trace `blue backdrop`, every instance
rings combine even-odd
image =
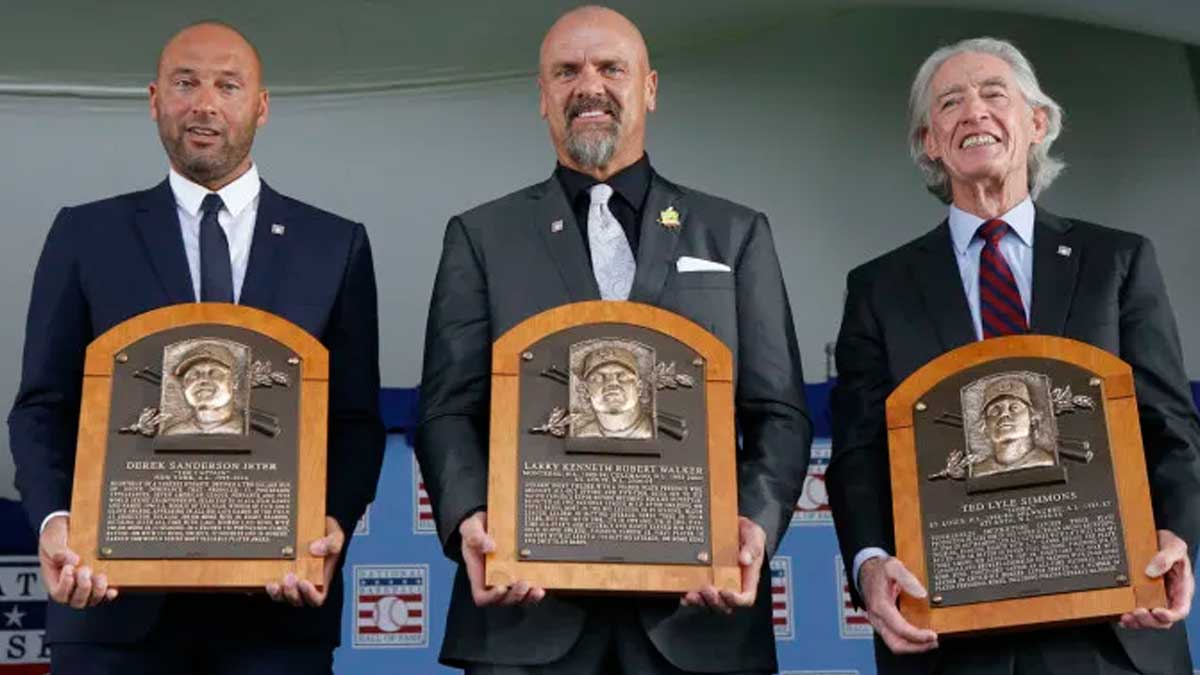
[[[411,389],[388,389],[381,394],[389,438],[377,497],[358,527],[345,563],[346,591],[342,646],[335,653],[335,672],[347,675],[454,673],[436,664],[454,568],[442,555],[408,435],[415,417],[416,391]],[[784,673],[815,675],[874,675],[871,630],[863,615],[851,607],[824,490],[823,474],[829,458],[828,383],[807,387],[817,433],[804,493],[796,507],[791,529],[771,565],[772,591],[779,662]],[[46,672],[48,653],[43,646],[45,596],[37,575],[34,537],[16,503],[0,503],[0,555],[0,639],[0,675],[39,675]],[[1195,654],[1200,621],[1195,615],[1188,620]],[[1200,402],[1200,383],[1193,383],[1193,391]]]

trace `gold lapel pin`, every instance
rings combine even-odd
[[[675,210],[673,206],[669,206],[666,210],[661,211],[657,222],[667,229],[675,231],[681,229],[681,221],[679,212]]]

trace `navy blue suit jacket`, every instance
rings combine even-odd
[[[20,388],[9,418],[10,442],[16,467],[16,484],[35,531],[49,512],[69,509],[86,345],[115,324],[152,309],[195,300],[173,194],[166,180],[154,188],[62,210],[50,230],[36,270],[28,317]],[[316,336],[330,351],[327,511],[348,535],[374,495],[385,439],[378,408],[378,340],[376,292],[371,252],[364,227],[279,194],[263,183],[251,251],[240,302],[279,315]],[[300,609],[277,605],[262,595],[178,596],[124,593],[114,602],[80,612],[51,602],[47,638],[52,642],[132,642],[145,638],[166,612],[178,612],[197,623],[197,638],[206,635],[241,640],[336,642],[340,634],[341,580],[337,575],[324,608]],[[284,225],[284,235],[271,234],[272,224]]]

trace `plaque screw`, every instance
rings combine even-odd
[[[1129,580],[1127,576],[1123,574],[1116,575],[1116,582],[1119,584],[1127,584]]]
[[[287,361],[289,365],[295,366],[299,365],[301,359],[297,356],[291,356]]]
[[[1100,386],[1102,382],[1100,378],[1094,377],[1090,379],[1089,384],[1094,387]]]
[[[126,353],[123,352],[118,354],[115,358],[118,363],[124,363],[128,362],[129,358]]]
[[[526,361],[530,361],[534,358],[532,352],[527,351],[522,353],[521,358]]]
[[[915,405],[915,411],[922,412],[927,410],[927,405],[923,402],[917,402]]]
[[[942,604],[943,600],[943,596],[939,595],[934,595],[931,599],[932,604],[938,605]]]
[[[284,546],[281,550],[281,555],[285,557],[292,557],[295,552],[294,548],[291,546]]]
[[[703,551],[697,554],[697,560],[703,563],[708,563],[710,559],[709,553]]]
[[[532,556],[532,551],[526,548],[520,550],[519,555],[523,558],[527,558]]]
[[[107,557],[112,555],[113,551],[111,547],[102,547],[100,550],[101,555]]]
[[[698,367],[698,368],[703,366],[704,362],[702,358],[697,358],[692,361],[693,366]]]

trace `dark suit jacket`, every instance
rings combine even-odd
[[[1063,336],[1089,343],[1118,355],[1132,366],[1157,526],[1171,530],[1185,540],[1193,554],[1200,537],[1200,428],[1184,370],[1175,322],[1150,242],[1141,236],[1054,215],[1038,207],[1035,222],[1031,320],[1031,332]],[[933,358],[976,339],[946,221],[928,234],[852,271],[836,353],[839,379],[832,398],[834,424],[833,453],[825,479],[844,561],[849,571],[855,553],[871,545],[895,552],[885,422],[885,400],[898,384]],[[1168,633],[1119,631],[1128,655],[1147,672],[1175,672],[1180,654],[1186,659],[1187,647],[1182,625]],[[1070,256],[1059,255],[1061,246],[1070,247]]]
[[[154,188],[62,210],[50,230],[36,270],[27,324],[21,385],[9,418],[10,442],[16,466],[16,483],[35,531],[49,512],[69,509],[85,348],[95,337],[128,318],[162,306],[195,301],[173,194],[166,180]],[[330,350],[327,509],[348,535],[374,495],[385,437],[378,409],[378,345],[376,292],[370,246],[364,227],[276,193],[263,183],[249,261],[240,302],[284,317],[318,338]],[[271,603],[265,596],[232,595],[213,599],[171,597],[187,611],[202,614],[209,609],[219,616],[196,616],[197,635],[225,635],[245,639],[337,641],[340,635],[341,587],[339,574],[324,608],[299,610]],[[52,642],[128,642],[142,639],[154,626],[168,595],[123,593],[115,602],[81,612],[51,602],[47,632]],[[276,222],[287,228],[281,237],[270,232]]]
[[[533,314],[571,302],[600,299],[582,236],[558,181],[552,178],[453,218],[448,225],[429,315],[416,449],[445,551],[454,560],[460,556],[457,528],[464,517],[486,506],[491,343],[502,334]],[[683,315],[711,331],[733,350],[737,366],[735,405],[742,443],[737,452],[740,513],[763,526],[770,555],[785,532],[806,473],[812,431],[803,394],[803,381],[789,305],[766,217],[747,208],[672,184],[655,175],[645,203],[635,278],[630,300],[655,305]],[[446,662],[547,663],[565,654],[578,637],[588,611],[588,601],[550,595],[535,608],[477,608],[471,599],[464,569],[459,566],[441,658]],[[693,671],[767,670],[775,667],[768,574],[764,572],[756,606],[728,617],[680,606],[677,598],[637,600],[643,626],[658,649],[675,665]],[[724,262],[733,272],[676,272],[676,260],[681,254]],[[656,216],[670,205],[681,214],[682,227],[675,233],[656,223]],[[564,230],[552,233],[550,224],[560,219]]]

